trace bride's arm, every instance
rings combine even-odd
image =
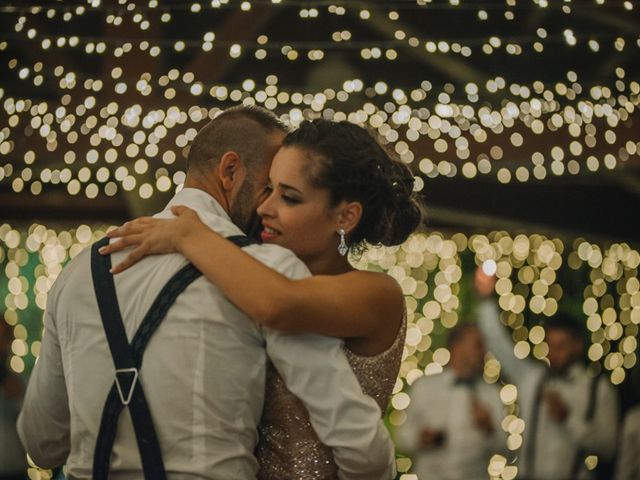
[[[121,237],[102,250],[106,254],[134,245],[134,249],[124,261],[113,269],[118,273],[149,254],[179,251],[197,267],[207,279],[219,287],[228,299],[256,321],[270,328],[288,332],[309,332],[343,338],[374,338],[387,345],[394,337],[402,317],[404,298],[398,285],[391,277],[379,273],[356,271],[338,275],[318,275],[299,280],[291,280],[261,263],[202,223],[195,212],[185,207],[174,208],[179,217],[169,220],[145,218],[132,221],[109,233],[109,237]]]

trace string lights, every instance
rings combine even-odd
[[[67,199],[114,199],[124,195],[144,201],[168,197],[184,183],[183,159],[198,129],[222,109],[236,103],[263,105],[293,127],[308,117],[347,120],[369,127],[415,171],[418,192],[434,177],[492,177],[502,184],[544,181],[552,177],[587,175],[603,171],[622,171],[638,159],[640,144],[637,134],[640,81],[636,67],[640,49],[639,22],[620,20],[620,14],[637,16],[638,2],[532,0],[527,2],[506,1],[425,0],[385,2],[343,1],[221,1],[183,2],[90,0],[83,2],[52,2],[45,5],[5,4],[0,7],[0,19],[7,27],[0,36],[0,189],[45,200],[50,192],[65,192]],[[422,375],[438,373],[450,360],[441,338],[465,315],[464,278],[472,267],[492,260],[498,279],[496,290],[505,328],[511,328],[516,356],[546,359],[544,331],[530,316],[551,317],[567,297],[578,298],[589,335],[588,355],[592,374],[603,372],[617,385],[637,362],[637,340],[640,317],[639,252],[627,244],[596,245],[585,239],[572,240],[496,232],[474,235],[434,232],[412,236],[401,248],[372,249],[355,261],[357,267],[387,271],[404,289],[409,315],[407,342],[388,420],[392,426],[402,425],[410,399],[405,388]],[[0,281],[0,295],[15,336],[10,366],[17,373],[28,372],[40,350],[41,315],[49,289],[67,261],[106,232],[105,226],[8,225],[0,223],[0,261],[6,281]],[[518,415],[516,387],[501,383],[501,398],[507,411],[502,424],[511,451],[520,448],[525,425]],[[491,478],[514,479],[518,470],[498,454],[489,463]],[[485,366],[485,382],[500,383],[500,363],[488,356]],[[456,22],[462,18],[480,27],[468,32]],[[408,472],[410,459],[398,459],[398,471]],[[532,75],[522,73],[531,62],[541,67]],[[235,76],[219,73],[236,68]],[[555,63],[553,76],[545,71]]]
[[[142,199],[174,189],[180,182],[179,167],[185,141],[219,109],[196,104],[238,102],[261,105],[281,113],[282,119],[294,125],[310,115],[353,120],[376,129],[417,172],[427,177],[495,175],[501,183],[543,180],[547,177],[615,169],[637,153],[640,143],[633,137],[631,128],[639,101],[640,83],[627,77],[624,67],[616,67],[614,85],[582,85],[577,72],[567,69],[564,79],[552,83],[540,81],[510,83],[502,74],[477,82],[435,87],[428,79],[409,87],[396,87],[383,80],[369,83],[357,78],[344,81],[341,88],[327,88],[314,92],[281,84],[275,72],[261,79],[249,77],[236,84],[213,83],[194,72],[171,68],[164,73],[130,74],[124,65],[141,54],[157,57],[169,52],[178,56],[196,48],[215,56],[228,55],[232,60],[251,55],[258,61],[272,61],[274,55],[296,62],[321,62],[336,50],[356,50],[364,61],[392,62],[414,49],[429,55],[458,56],[492,55],[499,51],[508,55],[541,54],[559,42],[584,48],[596,56],[606,44],[608,51],[637,53],[640,43],[637,34],[581,33],[569,28],[553,34],[550,27],[537,27],[534,34],[441,40],[414,36],[399,24],[391,30],[392,39],[375,41],[358,39],[352,28],[334,29],[329,39],[314,41],[277,41],[262,33],[253,40],[221,40],[212,28],[203,32],[199,39],[143,37],[127,40],[116,31],[150,30],[151,13],[161,23],[173,23],[172,13],[188,11],[195,15],[238,7],[224,2],[161,5],[154,1],[141,5],[121,0],[115,9],[93,1],[86,5],[38,7],[5,6],[2,13],[15,15],[14,32],[0,41],[0,51],[17,45],[33,49],[32,60],[13,57],[6,63],[10,74],[38,89],[60,91],[59,101],[41,101],[16,97],[2,89],[0,95],[8,120],[0,132],[0,155],[9,160],[0,170],[0,182],[10,182],[14,192],[46,193],[50,185],[66,185],[68,193],[92,198],[135,190]],[[310,9],[291,2],[243,2],[238,11],[251,12],[253,6],[297,10],[301,22],[322,17],[349,17],[366,24],[380,16],[394,24],[411,11],[438,7],[430,2],[402,3],[385,8],[350,1],[338,6],[330,1]],[[105,76],[93,77],[68,65],[47,63],[46,54],[53,49],[88,56],[112,57],[114,66]],[[42,22],[73,23],[88,15],[99,15],[115,32],[107,37],[43,33]],[[492,4],[477,8],[479,22],[502,8],[507,21],[516,22],[517,3],[508,1],[503,7]],[[96,175],[96,169],[121,161],[134,161],[137,168],[123,167],[117,176]],[[39,152],[64,157],[64,166],[39,168]],[[549,142],[540,149],[540,135],[571,141]],[[453,1],[446,8],[453,10],[473,7]],[[534,2],[530,9],[550,8],[548,2]],[[561,11],[571,17],[573,5],[567,1]],[[21,161],[15,156],[16,147],[27,154]],[[501,165],[507,153],[518,159]],[[632,2],[625,2],[623,9],[634,10]],[[604,1],[599,8],[611,8]]]
[[[486,261],[493,262],[497,280],[495,288],[501,310],[501,320],[512,332],[515,356],[521,359],[534,358],[545,362],[548,351],[543,327],[533,319],[536,314],[543,318],[555,316],[566,290],[578,289],[584,299],[581,313],[591,334],[588,347],[589,369],[593,376],[604,372],[615,386],[623,382],[627,371],[637,364],[637,339],[640,326],[640,284],[638,280],[640,252],[626,244],[614,244],[605,249],[581,239],[576,239],[568,250],[562,240],[535,234],[513,236],[505,232],[494,232],[469,236],[459,233],[449,236],[435,232],[428,235],[416,234],[400,247],[369,250],[355,265],[361,269],[385,270],[399,282],[405,294],[408,312],[408,331],[399,377],[395,386],[389,422],[396,427],[402,425],[406,418],[405,410],[411,401],[404,389],[421,376],[438,373],[449,363],[450,355],[441,340],[443,332],[464,320],[458,313],[462,308],[460,281],[463,275],[462,265],[482,266]],[[515,385],[506,383],[501,386],[500,396],[507,412],[501,426],[506,433],[508,450],[515,451],[521,447],[525,423],[518,415],[517,400],[519,394]],[[495,478],[514,479],[518,471],[497,453],[490,462],[489,470]],[[495,384],[500,379],[500,363],[489,355],[485,363],[484,381]],[[398,461],[399,471],[408,471],[411,463],[407,458]],[[587,282],[576,285],[576,278],[584,278]],[[572,271],[583,274],[577,277],[570,275]]]

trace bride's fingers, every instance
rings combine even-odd
[[[109,238],[114,238],[122,235],[123,230],[125,229],[126,223],[122,225],[111,230],[107,231],[106,236]]]
[[[118,240],[111,242],[105,246],[102,247],[98,250],[101,255],[107,255],[124,249],[132,245],[137,245],[141,243],[142,239],[140,235],[128,235],[124,237],[120,237]]]
[[[120,226],[114,229],[107,232],[107,237],[112,238],[138,233],[146,227],[147,227],[157,220],[152,217],[142,217],[126,222]]]
[[[179,216],[190,213],[190,212],[194,212],[192,209],[183,205],[177,205],[171,207],[171,210],[174,215]]]
[[[139,230],[138,226],[135,223],[135,221],[130,221],[114,229],[107,232],[107,237],[112,238],[121,237],[135,233]]]
[[[125,270],[133,265],[139,261],[146,256],[146,246],[143,244],[134,249],[124,260],[110,270],[111,273],[115,275]]]

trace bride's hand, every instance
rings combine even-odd
[[[199,228],[206,227],[200,220],[196,212],[188,207],[180,206],[175,206],[170,209],[176,217],[172,219],[163,219],[148,217],[141,217],[128,222],[117,228],[108,232],[106,237],[118,239],[99,249],[100,254],[106,255],[122,250],[131,246],[135,247],[122,262],[121,262],[110,270],[114,274],[122,272],[136,263],[146,256],[154,254],[173,253],[179,251],[179,242]]]

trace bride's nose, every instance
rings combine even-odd
[[[257,211],[258,215],[262,217],[274,217],[274,209],[272,203],[273,194],[271,194],[258,206]]]

